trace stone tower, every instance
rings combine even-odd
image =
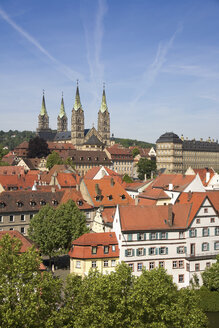
[[[98,131],[102,139],[102,142],[106,144],[106,145],[110,145],[110,115],[108,111],[108,108],[106,103],[105,86],[103,88],[102,101],[100,109],[98,113]]]
[[[64,95],[62,95],[60,111],[58,116],[57,119],[57,132],[66,132],[67,130],[67,117],[65,111],[63,96]]]
[[[45,131],[50,131],[49,126],[49,117],[47,113],[46,109],[44,93],[43,91],[42,105],[40,113],[38,117],[38,125],[37,132],[43,131],[47,132]]]
[[[80,145],[84,143],[84,112],[81,104],[79,91],[78,82],[77,83],[76,94],[74,107],[73,107],[72,111],[71,124],[71,141],[73,144],[74,145]]]

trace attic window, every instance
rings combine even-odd
[[[0,208],[4,208],[6,205],[4,202],[0,202]]]
[[[98,161],[98,157],[95,157],[95,160]]]
[[[103,197],[102,195],[98,195],[95,197],[96,201],[102,201]]]
[[[52,200],[52,204],[56,206],[58,205],[58,201],[56,200]]]
[[[109,200],[112,200],[113,198],[112,194],[111,196],[110,194],[108,197]]]
[[[80,157],[80,160],[83,160],[83,157]]]
[[[32,200],[30,201],[30,205],[34,207],[36,204],[36,202]]]
[[[104,158],[105,162],[107,159],[105,156]]]
[[[46,205],[46,201],[45,200],[41,200],[40,203],[40,205]]]
[[[124,194],[120,196],[122,198],[120,199],[124,199],[122,200],[126,199],[126,196]]]
[[[18,207],[22,207],[23,205],[24,204],[20,201],[17,201],[16,203]]]
[[[81,200],[80,200],[77,202],[79,206],[82,206],[83,205],[83,201]]]
[[[88,161],[91,161],[91,157],[88,157]]]

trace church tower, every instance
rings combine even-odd
[[[37,132],[41,132],[42,130],[42,132],[46,131],[44,132],[50,131],[49,126],[49,117],[46,110],[45,99],[44,94],[44,90],[43,93],[42,104],[40,113],[38,117],[38,127]]]
[[[57,118],[57,132],[66,132],[67,130],[67,117],[65,111],[63,96],[63,95],[62,93],[61,105],[59,114]]]
[[[71,141],[73,144],[74,145],[80,145],[84,143],[84,111],[83,111],[80,99],[79,89],[78,85],[78,81],[77,80],[77,84],[76,93],[75,102],[74,106],[72,110],[71,125]]]
[[[110,115],[108,111],[108,108],[106,103],[105,86],[103,86],[102,102],[101,105],[100,109],[98,113],[98,132],[102,138],[103,143],[107,144],[105,145],[110,145]]]

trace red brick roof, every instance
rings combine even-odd
[[[69,256],[73,258],[84,259],[110,258],[112,258],[119,257],[119,253],[118,242],[116,236],[114,232],[105,232],[103,233],[88,233],[83,235],[77,239],[72,242],[72,247],[69,252]],[[96,246],[97,248],[97,252],[96,254],[92,254],[92,246]],[[104,252],[104,246],[109,246],[109,251],[106,255]],[[112,245],[115,245],[115,251],[112,251]]]
[[[105,176],[105,177],[99,180],[84,179],[87,188],[93,203],[95,207],[100,207],[101,205],[108,206],[115,206],[118,204],[132,204],[133,202],[132,198],[131,198],[125,190],[115,179],[111,177]],[[99,200],[96,200],[97,195],[97,189],[101,190],[100,191],[100,196]],[[110,199],[112,195],[112,199],[110,201]]]
[[[174,221],[172,227],[168,223],[168,206],[144,206],[140,205],[136,206],[131,205],[127,206],[119,206],[119,210],[121,223],[121,227],[122,231],[146,231],[161,230],[165,230],[184,229],[188,227],[191,222],[193,218],[190,214],[192,204],[176,204],[172,206],[174,217]]]

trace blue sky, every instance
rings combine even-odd
[[[0,129],[36,130],[37,124],[37,117],[41,108],[42,90],[45,89],[46,104],[51,128],[55,129],[63,90],[66,113],[70,123],[71,111],[74,103],[76,80],[79,79],[81,100],[85,115],[85,124],[87,128],[97,124],[97,114],[100,106],[103,82],[105,82],[108,107],[111,115],[111,131],[115,136],[131,138],[153,142],[163,133],[170,131],[192,138],[218,138],[219,106],[219,0],[186,0],[182,1],[170,0],[94,0],[0,0]]]

